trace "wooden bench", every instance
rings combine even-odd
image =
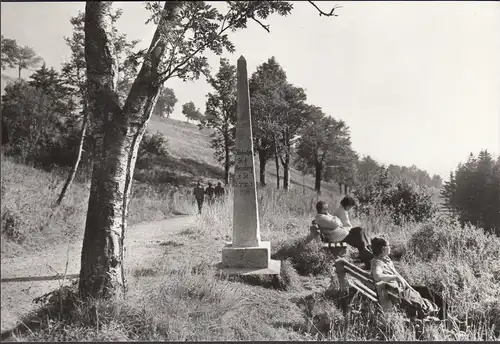
[[[347,250],[347,244],[343,242],[328,242],[323,235],[318,225],[313,220],[310,230],[309,241],[314,240],[312,239],[317,239],[321,240],[323,249],[326,249],[333,254],[337,256],[341,256],[345,254]]]
[[[392,302],[399,303],[399,296],[393,291],[388,289],[386,283],[382,282],[375,282],[370,273],[370,272],[364,270],[342,258],[340,258],[335,261],[335,269],[339,281],[341,293],[346,299],[349,292],[350,287],[354,288],[354,289],[368,299],[381,305],[384,310],[392,307]],[[385,294],[386,292],[387,296],[386,300],[381,300],[380,296]],[[347,303],[343,308],[344,312],[347,312],[349,308]]]
[[[375,282],[370,272],[363,270],[355,265],[342,258],[340,258],[335,261],[335,269],[339,282],[343,302],[341,303],[342,309],[345,313],[349,311],[350,307],[348,299],[350,288],[353,288],[362,295],[372,301],[380,305],[382,310],[385,311],[393,307],[394,304],[399,304],[401,300],[396,290],[392,288],[386,283],[382,281],[378,282]],[[440,319],[448,320],[447,307],[445,300],[443,298],[440,313]]]

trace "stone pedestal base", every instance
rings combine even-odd
[[[225,273],[236,274],[280,274],[281,262],[279,261],[270,259],[270,241],[262,241],[259,246],[253,247],[232,247],[232,243],[228,243],[222,250],[222,262],[219,267],[224,270]]]

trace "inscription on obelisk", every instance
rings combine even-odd
[[[260,245],[260,229],[255,174],[254,157],[251,118],[250,101],[246,61],[242,55],[237,62],[237,115],[235,151],[235,174],[234,197],[233,230],[233,247],[255,247]]]

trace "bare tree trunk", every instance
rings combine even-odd
[[[259,163],[259,168],[260,166],[259,173],[261,187],[266,185],[265,175],[266,163],[267,163],[266,156],[266,151],[263,149],[258,149]]]
[[[285,190],[289,190],[290,188],[290,173],[289,169],[290,161],[290,157],[288,151],[288,149],[286,153],[285,151],[285,159],[281,158],[281,161],[283,169],[283,189]]]
[[[9,133],[8,129],[7,124],[5,121],[3,115],[2,118],[2,146],[8,144],[9,142]]]
[[[225,158],[224,169],[225,167],[224,176],[224,180],[226,187],[229,183],[229,179],[230,163],[230,150],[228,136],[230,134],[226,133],[225,136],[225,143],[224,141],[225,147]]]
[[[345,183],[344,185],[344,194],[347,195],[348,193],[348,187]]]
[[[318,195],[321,194],[321,179],[322,168],[321,163],[318,163],[318,161],[315,165],[315,190],[317,191]]]
[[[21,72],[22,68],[20,64],[18,67],[18,78],[21,79]]]
[[[279,159],[279,155],[276,137],[274,137],[274,151],[276,170],[276,175],[277,189],[280,189],[280,179],[279,166],[280,168]]]
[[[87,129],[88,125],[88,118],[89,116],[86,107],[84,109],[84,116],[82,126],[80,133],[80,140],[78,148],[77,153],[76,159],[68,177],[55,204],[57,206],[59,206],[64,198],[68,189],[69,189],[76,175],[81,158]]]
[[[285,190],[289,190],[290,188],[290,180],[289,165],[287,162],[284,166],[283,164],[283,189]]]
[[[108,1],[86,2],[85,29],[85,56],[86,60],[89,98],[89,109],[96,126],[93,170],[82,252],[79,290],[82,297],[109,297],[115,295],[122,295],[125,291],[125,282],[123,270],[123,247],[126,228],[126,220],[130,198],[131,184],[139,146],[160,90],[160,84],[157,70],[159,61],[165,50],[165,43],[160,37],[160,24],[156,31],[142,66],[131,88],[123,109],[118,105],[119,98],[116,91],[118,68],[111,37],[112,29],[110,13],[112,2]],[[179,2],[167,1],[164,8],[172,15],[178,7]]]

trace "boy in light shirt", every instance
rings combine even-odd
[[[402,302],[401,306],[407,313],[411,317],[423,318],[437,314],[439,311],[437,304],[430,300],[425,298],[404,279],[395,268],[393,263],[389,256],[391,252],[389,243],[384,238],[372,238],[371,245],[374,253],[374,257],[371,264],[371,274],[376,282],[383,282],[398,292]],[[387,309],[390,304],[388,301],[387,294],[383,292],[381,303],[383,307]],[[426,288],[426,295],[432,295],[432,293]]]

